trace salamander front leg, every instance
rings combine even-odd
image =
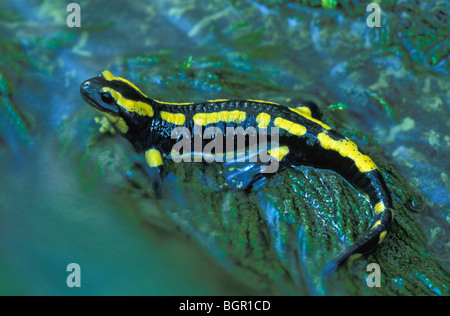
[[[152,184],[157,194],[159,197],[162,189],[162,182],[166,175],[166,170],[164,165],[164,161],[162,155],[160,151],[156,149],[150,149],[145,152],[145,156],[147,164],[149,168],[150,175],[152,180]]]

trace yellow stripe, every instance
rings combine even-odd
[[[358,149],[356,144],[352,142],[348,139],[343,139],[338,141],[334,140],[325,133],[319,133],[318,138],[322,147],[325,149],[333,150],[339,153],[342,157],[347,157],[353,160],[358,169],[362,172],[367,172],[378,169],[373,162],[370,157],[361,153]]]
[[[286,146],[281,146],[283,147],[275,148],[268,150],[269,155],[280,161],[289,153],[289,148]]]
[[[147,97],[139,88],[129,81],[123,78],[117,77],[116,77],[106,70],[102,72],[103,77],[108,81],[117,80],[121,81],[128,84],[129,85],[135,89],[144,96]]]
[[[247,99],[247,101],[262,103],[272,104],[276,105],[280,105],[277,103],[268,101],[258,100],[251,99]]]
[[[376,204],[374,208],[375,214],[377,215],[383,212],[384,210],[385,212],[385,206],[383,202],[380,202]]]
[[[297,124],[279,117],[277,118],[276,118],[274,122],[275,126],[283,129],[294,135],[301,136],[305,134],[307,130],[304,126]]]
[[[218,99],[214,100],[208,100],[206,101],[212,103],[217,102],[226,102],[231,100],[229,99]]]
[[[299,112],[300,112],[304,115],[311,117],[312,117],[312,113],[310,109],[308,107],[304,107],[305,106],[301,107],[297,107],[295,108],[296,112],[300,114]],[[292,109],[291,107],[290,109],[294,111],[293,107]]]
[[[373,230],[374,229],[381,224],[381,220],[378,220],[372,227],[371,229]]]
[[[138,101],[129,100],[125,98],[118,92],[113,89],[108,87],[105,87],[101,90],[104,92],[106,91],[111,93],[112,97],[116,100],[117,104],[122,107],[129,112],[131,112],[139,114],[139,115],[152,117],[154,114],[152,106],[144,102]]]
[[[288,108],[292,111],[300,115],[309,120],[318,124],[324,128],[330,131],[331,127],[318,120],[311,117],[311,114],[308,115],[305,109],[306,108],[310,114],[311,112],[308,108],[304,107],[300,107],[296,108]]]
[[[379,244],[383,242],[387,234],[387,232],[385,231],[380,234]]]
[[[178,113],[176,114],[162,111],[161,114],[161,118],[166,121],[175,125],[184,125],[186,118],[184,114]]]
[[[271,117],[269,114],[264,113],[260,113],[256,118],[256,122],[258,123],[258,127],[261,128],[267,128],[270,123]]]
[[[106,70],[102,72],[103,77],[108,81],[111,81],[115,79],[115,77],[116,76],[112,75],[112,73],[107,70]]]
[[[194,104],[193,102],[179,103],[166,102],[157,100],[153,100],[156,102],[161,104],[170,105],[190,105]]]
[[[149,166],[150,167],[158,167],[162,165],[163,165],[163,159],[160,152],[158,150],[154,149],[149,149],[151,150],[146,151],[145,156],[147,163]]]
[[[220,122],[226,122],[241,123],[246,120],[246,112],[235,110],[237,111],[225,111],[210,113],[199,113],[194,115],[193,119],[195,124],[203,126],[210,124],[214,124]]]

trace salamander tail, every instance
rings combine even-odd
[[[370,230],[359,240],[341,253],[333,260],[326,265],[322,272],[326,275],[330,275],[340,267],[346,263],[354,260],[372,251],[381,243],[382,243],[391,229],[393,217],[392,209],[383,207],[385,205],[381,202],[374,206],[376,216],[370,227]]]

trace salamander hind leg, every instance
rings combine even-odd
[[[266,159],[256,158],[252,160],[249,156],[249,161],[243,162],[238,159],[224,163],[223,175],[227,182],[228,188],[248,190],[253,189],[257,190],[265,184],[267,178],[279,170],[286,167],[288,163],[286,159],[283,160],[284,156],[288,154],[287,147],[278,147],[267,151]]]

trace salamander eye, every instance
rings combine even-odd
[[[111,94],[108,92],[103,92],[105,93],[101,93],[101,98],[102,102],[106,103],[104,104],[112,105],[114,102],[115,101]]]

